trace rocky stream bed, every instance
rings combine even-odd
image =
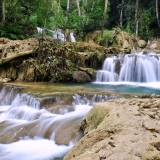
[[[159,53],[160,47],[160,43],[159,39],[152,39],[148,45],[146,41],[141,39],[137,40],[133,37],[124,32],[112,33],[115,35],[114,40],[116,45],[108,47],[102,46],[96,43],[97,32],[94,34],[89,34],[85,41],[87,42],[78,42],[74,43],[68,42],[62,42],[58,40],[43,37],[37,38],[31,38],[27,40],[17,41],[0,38],[0,82],[16,81],[19,82],[54,82],[69,82],[84,83],[93,81],[95,78],[95,71],[101,67],[104,60],[107,56],[118,54],[130,53],[134,44],[136,50],[143,51],[143,52],[152,51]],[[94,106],[86,116],[82,120],[80,129],[84,132],[84,136],[77,143],[64,158],[64,160],[146,160],[160,160],[160,98],[154,94],[151,96],[146,95],[138,98],[120,98],[101,103]],[[54,107],[49,105],[48,111],[54,112]],[[56,90],[55,94],[59,94],[59,90]],[[58,110],[61,103],[56,106]],[[7,137],[0,137],[3,139],[7,139]],[[65,91],[66,96],[68,91],[66,89]],[[27,127],[24,132],[28,132]],[[4,127],[3,124],[0,126]]]
[[[152,97],[146,98],[139,98],[123,99],[110,100],[106,102],[99,104],[92,108],[85,118],[83,120],[81,124],[81,129],[83,129],[85,135],[73,148],[67,155],[64,160],[114,160],[118,159],[121,160],[160,160],[160,99],[153,95]]]

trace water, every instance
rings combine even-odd
[[[133,94],[135,95],[150,94],[150,95],[155,93],[156,94],[160,95],[160,82],[141,83],[133,82],[93,82],[93,83],[89,85],[89,87],[98,88],[104,90],[108,90],[118,94],[124,95],[128,94],[126,95],[133,95]]]
[[[160,81],[160,55],[159,55],[155,53],[151,52],[147,54],[139,53],[135,53],[127,55],[120,55],[116,57],[115,56],[107,58],[104,62],[102,69],[97,72],[96,81],[97,82],[147,82],[145,83],[152,82],[156,82]]]
[[[73,32],[70,32],[70,36],[71,42],[76,42],[76,40],[73,34]]]
[[[36,27],[37,29],[38,34],[42,34],[44,30],[45,29],[39,28],[41,27]]]
[[[53,160],[59,158],[63,158],[64,156],[74,145],[81,137],[82,135],[79,129],[80,124],[82,119],[88,112],[94,104],[103,101],[107,101],[108,99],[115,98],[110,96],[93,94],[93,96],[82,96],[76,93],[73,97],[72,103],[70,105],[71,110],[70,111],[62,106],[59,110],[59,114],[53,112],[49,112],[42,103],[44,101],[44,97],[42,98],[37,98],[28,94],[22,92],[22,88],[17,88],[3,85],[1,89],[0,96],[1,101],[0,102],[0,159],[3,160],[41,160]],[[56,103],[60,101],[60,98],[55,98],[54,102]]]
[[[64,42],[65,40],[66,42],[66,38],[64,34],[63,34],[61,29],[58,29],[54,31],[44,28],[36,27],[37,29],[38,34],[42,34],[47,32],[44,31],[47,31],[49,35],[50,35],[55,39],[59,39]],[[70,38],[71,42],[76,42],[76,40],[73,34],[73,32],[70,32]]]

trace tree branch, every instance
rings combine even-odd
[[[0,65],[2,65],[8,63],[21,57],[28,56],[26,55],[31,55],[33,52],[33,50],[29,50],[29,51],[20,52],[12,56],[8,56],[10,57],[0,59]]]

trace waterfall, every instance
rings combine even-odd
[[[73,34],[73,32],[70,32],[70,38],[71,42],[76,42],[76,40]]]
[[[124,56],[120,55],[107,58],[106,59],[104,62],[102,69],[102,70],[97,71],[96,80],[96,82],[117,82],[115,81],[124,82],[155,82],[160,81],[160,55],[157,54],[152,52],[152,53],[145,54],[139,53],[132,54],[128,54]]]
[[[60,102],[59,110],[58,114],[54,112],[50,112],[47,108],[52,108],[57,106],[55,105],[62,100],[64,104],[64,98],[58,96],[37,98],[37,97],[30,95],[26,93],[22,93],[22,88],[11,87],[9,86],[1,85],[0,92],[0,159],[7,160],[13,160],[11,159],[22,160],[20,159],[26,160],[30,159],[35,160],[39,160],[62,159],[65,155],[82,136],[82,134],[79,130],[82,118],[85,116],[95,103],[106,101],[117,97],[113,95],[109,96],[105,95],[89,94],[91,95],[84,95],[74,94],[72,102],[68,103],[70,110],[65,107]]]
[[[62,41],[66,41],[66,38],[61,29],[59,29],[55,30],[55,31],[44,28],[36,27],[37,29],[38,34],[40,34],[44,33],[44,32],[49,34],[50,35],[55,39],[60,39]],[[70,35],[70,41],[72,42],[76,42],[76,40],[73,34],[73,32],[70,32],[69,37]]]
[[[45,29],[39,28],[41,27],[36,27],[37,29],[38,34],[42,34],[44,30]]]

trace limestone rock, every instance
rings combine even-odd
[[[34,74],[35,68],[29,68],[27,72],[26,78],[26,82],[27,81],[31,82],[34,81],[35,73]]]
[[[130,45],[127,40],[124,40],[123,44],[123,48],[126,49],[130,47]]]
[[[81,83],[90,82],[91,80],[90,76],[85,72],[81,71],[77,71],[73,72],[73,81],[77,83]]]
[[[135,99],[116,99],[105,102],[97,105],[91,109],[82,122],[82,127],[84,130],[85,135],[80,140],[71,150],[64,158],[64,160],[90,160],[90,158],[94,156],[96,160],[102,159],[113,160],[159,160],[160,154],[159,150],[160,138],[159,129],[160,124],[159,119],[154,119],[150,117],[150,113],[157,114],[153,107],[141,109],[140,104],[149,104],[160,103],[160,100],[156,98],[152,99],[141,99],[137,98]],[[156,148],[158,144],[158,149]]]
[[[157,49],[158,48],[158,44],[155,42],[153,42],[150,46],[149,48],[152,50]]]
[[[139,48],[144,48],[146,44],[146,41],[144,40],[138,40],[138,42],[137,43]]]

